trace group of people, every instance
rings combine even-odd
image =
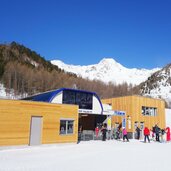
[[[157,123],[151,130],[147,127],[145,127],[143,131],[144,135],[144,141],[145,143],[147,138],[148,142],[150,142],[150,136],[153,141],[155,140],[157,142],[163,142],[167,141],[167,142],[171,140],[170,133],[170,128],[168,127],[164,129],[161,129],[158,125]],[[136,128],[137,139],[139,140],[140,138],[140,133],[141,131],[139,127]],[[165,137],[167,138],[164,138]]]
[[[107,138],[110,139],[111,131],[112,130],[107,129],[107,125],[105,122],[100,129],[98,126],[95,128],[95,135],[97,139],[101,134],[102,136],[102,141],[106,141]]]
[[[95,129],[95,131],[96,139],[99,135],[99,132],[103,133],[102,134],[102,141],[106,141],[107,137],[109,138],[107,139],[119,139],[117,140],[121,139],[121,133],[123,136],[123,141],[127,140],[129,142],[128,136],[127,135],[127,131],[125,127],[122,128],[122,132],[121,129],[121,124],[120,127],[119,125],[117,129],[112,131],[107,129],[107,124],[105,123],[100,130],[97,126]]]
[[[140,136],[142,133],[144,136],[144,142],[146,143],[147,139],[150,144],[150,139],[159,142],[169,141],[171,140],[170,133],[170,128],[168,127],[164,129],[159,128],[158,124],[157,124],[151,129],[150,129],[147,127],[145,127],[142,131],[137,125],[135,132],[136,130],[136,139],[140,140],[138,139],[142,138]],[[104,124],[100,130],[97,126],[95,129],[95,133],[96,137],[98,137],[100,131],[102,134],[102,139],[104,142],[107,138],[107,135],[111,137],[107,139],[113,139],[120,140],[122,137],[124,142],[126,140],[128,143],[129,141],[126,128],[121,125],[120,125],[116,128],[115,128],[111,131],[112,130],[107,130],[107,124]]]

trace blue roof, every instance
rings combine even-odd
[[[56,89],[58,90],[54,90],[38,94],[28,97],[27,97],[22,100],[40,101],[47,102],[51,102],[56,95],[60,92],[64,90],[62,89]]]
[[[96,93],[94,92],[92,92],[84,90],[73,89],[67,88],[60,88],[62,89],[58,89],[42,93],[28,97],[24,98],[23,100],[39,101],[42,102],[50,102],[48,103],[52,102],[52,101],[56,96],[56,95],[65,90],[70,90],[76,92],[82,92],[89,93],[95,96],[98,100],[101,106],[101,107],[103,111],[103,107],[100,99]]]

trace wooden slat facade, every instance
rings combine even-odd
[[[0,100],[0,144],[1,146],[6,145],[28,145],[30,140],[30,131],[31,117],[34,116],[41,116],[43,121],[42,128],[42,135],[41,140],[42,140],[41,144],[56,143],[77,142],[78,136],[78,106],[74,105],[55,104],[40,102],[36,102],[17,100]],[[60,135],[59,131],[60,129],[60,120],[61,118],[72,119],[74,120],[74,133],[69,135]]]
[[[128,115],[130,117],[131,125],[131,129],[128,128],[128,124],[126,124],[127,129],[129,132],[133,132],[135,131],[134,127],[134,123],[137,122],[138,122],[139,125],[137,126],[140,126],[140,122],[144,122],[144,126],[146,126],[151,129],[157,122],[160,128],[165,128],[166,124],[165,117],[165,102],[162,100],[145,97],[139,96],[123,96],[125,97],[120,97],[108,99],[103,99],[102,102],[103,103],[112,105],[112,109],[114,110],[125,111],[126,113],[126,119],[128,119]],[[142,106],[151,107],[157,108],[157,116],[144,116],[142,113]],[[112,119],[112,125],[113,127],[115,123],[121,123],[122,121],[122,117],[120,116],[113,116]]]

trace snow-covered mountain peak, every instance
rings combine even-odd
[[[146,80],[152,74],[158,70],[159,70],[159,68],[151,70],[143,69],[135,69],[137,68],[130,69],[123,66],[112,58],[104,58],[97,64],[89,65],[85,66],[75,65],[70,65],[66,64],[59,60],[54,60],[50,62],[55,65],[56,65],[60,68],[68,72],[71,72],[80,76],[84,78],[87,78],[91,80],[100,80],[103,82],[107,83],[112,82],[116,84],[120,84],[126,82],[129,84],[137,85]]]
[[[124,67],[112,58],[104,58],[96,65],[109,68],[118,68],[123,69]]]

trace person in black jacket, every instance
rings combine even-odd
[[[101,130],[102,134],[102,141],[106,141],[106,137],[107,129],[107,124],[104,124]]]
[[[159,137],[160,129],[156,123],[155,128],[156,140],[156,141],[160,142],[160,141]]]
[[[137,126],[136,130],[137,136],[138,141],[140,138],[140,131],[141,131],[139,127]]]
[[[82,129],[82,125],[80,125],[78,131],[78,142],[76,143],[79,143],[81,141],[83,128]]]

